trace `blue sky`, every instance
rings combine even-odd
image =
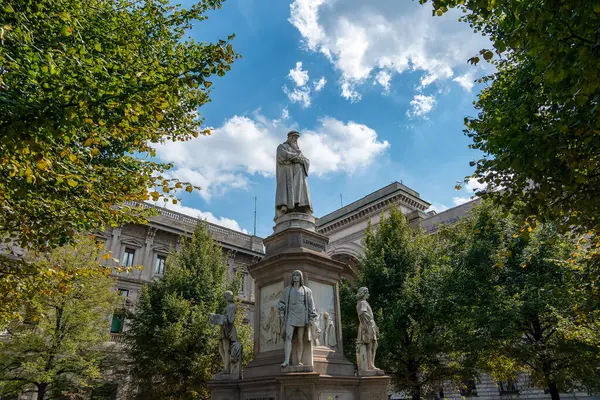
[[[185,143],[168,143],[157,148],[160,159],[174,164],[172,175],[201,186],[201,192],[181,193],[182,203],[169,208],[252,234],[255,195],[257,199],[257,236],[269,236],[273,227],[275,181],[273,176],[275,150],[292,127],[300,131],[299,145],[311,162],[309,182],[315,215],[322,216],[340,207],[340,193],[346,205],[394,181],[400,181],[415,190],[438,211],[462,203],[471,196],[475,182],[460,191],[454,190],[455,182],[472,173],[469,162],[480,155],[468,148],[470,140],[462,133],[464,116],[475,114],[473,103],[480,88],[473,80],[484,75],[486,66],[473,67],[465,61],[487,45],[486,39],[458,21],[459,13],[449,13],[442,17],[432,17],[429,4],[422,6],[411,0],[293,0],[227,0],[220,11],[210,12],[208,20],[196,24],[189,35],[200,41],[214,41],[234,33],[233,49],[243,56],[223,78],[213,78],[212,102],[198,110],[214,133]]]

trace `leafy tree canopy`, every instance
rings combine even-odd
[[[6,335],[0,340],[0,397],[20,394],[24,392],[37,392],[37,400],[59,398],[64,394],[87,394],[92,386],[103,380],[102,364],[111,354],[101,348],[108,338],[108,317],[119,303],[119,298],[111,289],[115,282],[108,275],[111,270],[99,266],[98,259],[99,250],[92,238],[78,237],[74,244],[58,248],[33,262],[50,271],[45,277],[47,281],[46,289],[37,293],[35,305],[39,312],[32,312],[26,323],[11,323],[6,330]],[[83,268],[92,273],[84,274],[79,272]]]
[[[470,354],[461,351],[460,341],[463,334],[462,320],[456,313],[449,293],[455,289],[449,275],[451,271],[440,259],[436,240],[420,232],[413,232],[404,216],[398,209],[391,208],[389,218],[381,218],[376,231],[368,229],[365,240],[365,255],[359,264],[357,281],[350,287],[342,284],[341,297],[342,314],[345,338],[356,338],[356,288],[363,286],[368,287],[371,294],[369,301],[375,314],[375,320],[380,329],[380,340],[375,363],[393,377],[396,388],[410,394],[413,399],[419,399],[429,393],[436,393],[445,382],[461,383],[465,379],[474,375],[474,362]],[[356,357],[348,353],[351,360]]]
[[[153,282],[143,288],[138,306],[131,318],[131,328],[128,332],[128,341],[133,362],[132,373],[144,391],[137,394],[144,399],[197,399],[210,397],[206,384],[223,366],[218,351],[218,329],[208,323],[210,313],[220,313],[225,304],[223,296],[225,290],[230,289],[237,293],[239,288],[238,279],[227,283],[228,271],[221,248],[212,238],[205,224],[199,224],[190,241],[183,241],[181,253],[170,253],[167,259],[165,277],[161,280]],[[238,334],[245,353],[251,352],[250,331],[241,326],[242,310],[239,305],[237,320]]]
[[[445,256],[452,267],[451,280],[456,287],[452,301],[464,324],[471,327],[472,340],[464,343],[471,347],[474,343],[481,370],[489,372],[498,380],[514,379],[519,372],[526,372],[534,386],[548,389],[553,399],[559,399],[559,392],[567,392],[574,389],[595,391],[599,389],[597,379],[600,363],[600,313],[588,304],[598,303],[588,296],[585,268],[571,255],[575,244],[571,236],[558,233],[555,224],[547,223],[519,231],[522,224],[522,216],[512,214],[507,217],[499,208],[486,202],[474,209],[472,214],[453,225],[441,227],[436,236],[444,245]]]
[[[600,2],[585,0],[509,0],[505,1],[475,0],[432,0],[434,14],[441,15],[454,6],[464,13],[463,20],[490,39],[493,48],[483,49],[469,61],[475,64],[485,59],[493,64],[497,72],[481,80],[489,84],[481,92],[475,106],[479,112],[477,116],[465,118],[466,134],[473,139],[473,147],[485,153],[482,159],[472,163],[476,168],[474,176],[492,188],[504,188],[504,191],[489,191],[487,195],[508,206],[521,199],[527,215],[533,215],[544,221],[559,221],[564,230],[573,228],[600,233],[600,201],[600,147],[600,45]]]
[[[128,206],[116,207],[130,201],[139,202],[150,197],[156,198],[161,194],[169,195],[173,189],[193,190],[193,186],[173,180],[164,172],[171,166],[151,160],[154,153],[152,145],[167,140],[184,140],[211,132],[200,128],[202,121],[196,110],[208,101],[213,75],[223,76],[237,56],[229,43],[233,35],[216,43],[197,42],[187,37],[186,32],[194,22],[206,19],[206,12],[221,7],[222,0],[202,0],[187,9],[173,5],[167,0],[6,0],[0,7],[0,168],[0,236],[14,241],[22,247],[32,249],[52,247],[69,240],[76,233],[139,220],[140,215]]]

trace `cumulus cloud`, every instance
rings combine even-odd
[[[239,224],[236,220],[224,217],[218,217],[214,216],[211,212],[205,212],[195,208],[185,206],[178,202],[178,204],[166,203],[163,205],[158,202],[157,201],[156,205],[161,206],[170,210],[184,214],[196,218],[202,219],[208,222],[212,223],[247,234],[249,232],[245,229],[242,229]]]
[[[292,103],[299,103],[304,108],[310,107],[311,101],[311,88],[308,84],[309,80],[309,72],[302,69],[302,62],[300,61],[296,63],[295,69],[290,69],[287,78],[293,81],[296,87],[290,90],[287,86],[283,85],[282,89]],[[318,92],[322,90],[326,83],[325,77],[321,77],[320,80],[312,82],[314,87],[314,92]]]
[[[362,97],[355,89],[354,85],[350,82],[343,82],[341,85],[341,95],[346,99],[351,101],[352,103],[360,101]]]
[[[385,94],[389,94],[390,90],[391,82],[391,75],[387,71],[381,70],[376,74],[375,78],[375,82],[382,86],[384,95]]]
[[[277,146],[285,140],[285,133],[294,127],[301,132],[299,143],[303,152],[311,161],[311,175],[318,176],[335,172],[352,173],[355,169],[368,166],[390,146],[388,142],[379,140],[376,131],[363,124],[351,121],[345,122],[329,117],[321,118],[316,128],[301,130],[287,119],[269,119],[257,113],[250,117],[237,115],[229,119],[221,127],[213,128],[211,136],[203,136],[187,142],[169,142],[155,146],[158,158],[166,162],[173,162],[175,166],[170,175],[203,187],[198,193],[208,201],[214,196],[221,195],[232,188],[245,189],[251,184],[252,176],[257,175],[269,177],[275,173],[275,151]]]
[[[311,101],[310,92],[310,88],[305,86],[301,87],[296,87],[290,91],[285,85],[283,88],[284,93],[287,95],[289,100],[293,103],[298,103],[304,108],[310,107]]]
[[[294,82],[297,87],[299,87],[303,86],[308,82],[309,78],[308,72],[304,70],[302,70],[302,61],[301,63],[300,61],[296,63],[296,67],[295,68],[290,70],[288,74],[288,78]]]
[[[428,96],[421,94],[416,94],[410,102],[411,109],[407,111],[407,116],[412,117],[419,117],[426,118],[426,114],[432,111],[436,103],[435,96],[432,95]]]
[[[466,190],[470,192],[475,192],[483,190],[487,188],[487,184],[479,182],[476,178],[470,178],[467,182],[465,186]]]
[[[473,73],[469,72],[468,72],[453,79],[453,81],[458,83],[465,91],[470,92],[474,86],[474,77]]]
[[[421,73],[420,88],[441,80],[449,79],[456,75],[463,76],[468,69],[476,68],[467,65],[466,60],[485,47],[489,47],[488,39],[474,33],[468,25],[457,21],[461,14],[456,10],[451,10],[442,17],[432,17],[430,5],[423,6],[416,2],[405,2],[399,3],[387,0],[373,0],[366,2],[359,0],[294,0],[290,7],[290,22],[301,34],[305,49],[323,54],[339,72],[341,95],[352,101],[360,101],[359,86],[373,76],[386,77],[378,74],[383,71],[390,76],[408,71],[417,71]]]
[[[321,91],[324,87],[327,81],[326,80],[324,77],[321,77],[319,81],[315,82],[314,83],[314,90],[317,92]]]

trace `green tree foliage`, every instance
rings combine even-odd
[[[555,224],[548,223],[522,229],[522,215],[507,215],[486,201],[468,217],[451,226],[441,227],[436,236],[444,244],[446,257],[454,269],[450,277],[457,289],[452,301],[465,324],[471,326],[472,343],[477,343],[480,367],[500,380],[514,379],[518,372],[527,372],[534,386],[548,388],[554,400],[559,398],[559,391],[566,392],[573,389],[599,390],[598,375],[600,369],[600,322],[597,312],[582,312],[580,304],[588,301],[583,268],[575,263],[571,253],[575,245],[571,237],[559,233]],[[585,341],[580,333],[586,331]]]
[[[187,9],[173,5],[167,0],[5,0],[0,5],[0,237],[26,249],[41,250],[68,242],[74,234],[143,220],[148,214],[125,202],[140,202],[151,197],[165,196],[175,202],[174,190],[193,190],[193,186],[176,180],[166,173],[170,165],[155,162],[153,145],[169,140],[184,140],[211,132],[200,128],[202,120],[196,110],[208,101],[214,75],[223,76],[237,57],[229,43],[233,36],[215,43],[197,42],[188,38],[186,32],[195,22],[204,20],[208,11],[221,8],[222,0],[202,0]],[[11,316],[9,311],[38,289],[45,273],[30,265],[1,262],[0,277],[11,279],[0,288],[7,301],[0,308],[0,324]]]
[[[205,224],[199,224],[191,239],[183,242],[181,253],[171,253],[167,259],[164,279],[153,282],[143,288],[139,304],[131,319],[131,328],[128,332],[128,341],[133,362],[132,373],[143,392],[139,393],[141,399],[196,399],[210,397],[205,383],[223,368],[218,351],[218,329],[208,323],[209,314],[221,311],[225,304],[223,294],[225,290],[239,287],[235,282],[227,283],[227,267],[220,247],[212,238]],[[241,329],[237,332],[246,351],[251,350],[248,329]]]
[[[600,25],[600,3],[596,0],[508,0],[504,1],[476,0],[432,0],[434,14],[441,15],[451,7],[457,7],[466,14],[461,18],[477,31],[489,37],[493,49],[484,49],[469,61],[475,64],[484,59],[493,63],[498,72],[482,79],[489,84],[482,90],[476,103],[477,116],[465,118],[467,135],[473,139],[473,148],[483,151],[485,157],[471,164],[476,166],[475,177],[493,187],[504,187],[504,191],[490,191],[488,195],[508,206],[521,199],[527,214],[548,221],[560,221],[562,228],[600,231],[599,217],[600,213],[600,123],[600,37],[597,30]]]
[[[380,329],[380,338],[376,361],[376,365],[392,375],[397,389],[409,393],[415,400],[437,391],[445,381],[460,383],[463,379],[473,375],[473,363],[469,354],[459,351],[460,319],[455,315],[452,303],[448,301],[449,271],[439,260],[436,242],[421,232],[413,232],[401,212],[392,207],[389,217],[381,220],[375,232],[368,229],[365,240],[365,255],[359,264],[357,281],[350,287],[343,285],[341,292],[343,325],[354,331],[345,333],[346,342],[356,338],[356,301],[354,297],[357,287],[367,286],[371,294],[369,301],[375,314],[375,319]],[[356,358],[348,351],[350,359]]]
[[[0,338],[0,396],[16,395],[24,391],[37,392],[37,400],[57,398],[65,394],[89,394],[89,389],[103,379],[102,364],[106,362],[110,354],[102,350],[102,345],[108,338],[108,317],[119,302],[119,298],[111,289],[114,282],[108,275],[110,271],[98,264],[98,247],[92,238],[78,237],[74,244],[57,248],[42,258],[35,259],[33,263],[48,271],[45,277],[47,281],[46,289],[36,295],[35,304],[38,312],[32,312],[30,320],[25,323],[14,323],[9,325],[4,336]],[[79,273],[83,267],[88,274]]]
[[[13,237],[22,247],[37,248],[59,243],[76,233],[136,220],[135,214],[129,207],[115,208],[126,201],[140,201],[148,198],[147,187],[159,187],[150,195],[155,198],[183,185],[160,175],[170,166],[139,157],[155,155],[151,145],[168,140],[185,140],[198,135],[202,119],[195,111],[209,100],[211,75],[223,76],[237,56],[228,42],[199,43],[185,36],[192,23],[205,19],[207,11],[221,7],[221,0],[202,0],[186,10],[166,0],[92,0],[83,2],[76,0],[6,0],[0,8],[0,130],[2,134],[0,138],[0,235]]]

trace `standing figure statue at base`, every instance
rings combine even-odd
[[[290,358],[292,351],[292,341],[295,336],[295,350],[294,365],[308,365],[312,366],[312,344],[311,325],[317,315],[313,303],[312,291],[304,285],[302,271],[296,270],[292,274],[292,283],[284,289],[277,308],[281,316],[282,328],[282,335],[285,341],[285,358],[281,366],[287,368],[290,364]]]
[[[276,199],[275,203],[276,213],[276,217],[292,212],[299,212],[309,214],[313,212],[307,180],[310,162],[302,153],[298,145],[298,137],[301,135],[296,131],[290,131],[287,136],[287,141],[281,144],[277,147],[276,158]]]
[[[224,309],[222,314],[211,314],[208,321],[213,324],[220,325],[219,348],[219,352],[223,360],[224,368],[220,375],[231,375],[231,379],[239,379],[241,374],[242,348],[237,336],[237,331],[234,323],[236,308],[234,300],[234,294],[230,291],[224,291],[224,297],[228,304]]]
[[[356,342],[357,364],[359,372],[362,371],[380,371],[374,364],[377,347],[379,332],[374,320],[373,312],[367,300],[369,296],[368,288],[362,286],[358,291],[356,296],[357,300],[356,308],[359,321],[358,337]]]

